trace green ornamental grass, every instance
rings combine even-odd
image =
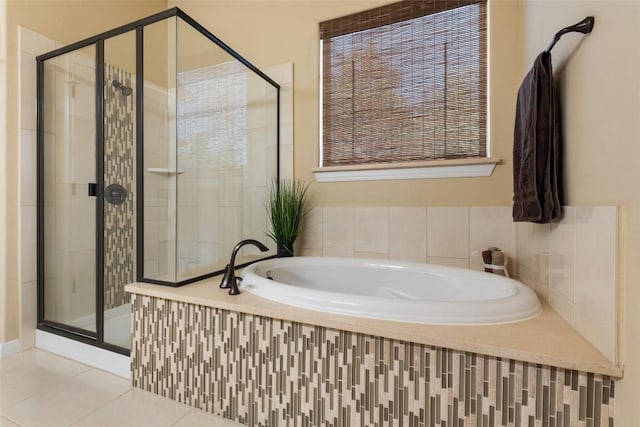
[[[270,188],[268,203],[267,208],[272,227],[272,230],[267,233],[276,243],[281,248],[289,255],[293,256],[293,245],[297,237],[302,218],[309,212],[306,207],[308,184],[305,184],[295,179],[283,179],[278,182],[275,178]]]

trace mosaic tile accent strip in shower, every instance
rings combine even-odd
[[[134,386],[251,426],[434,426],[445,427],[478,426],[520,426],[525,427],[614,426],[615,382],[609,377],[376,337],[139,295],[133,295],[132,381]]]
[[[105,63],[104,112],[104,176],[105,188],[111,184],[118,184],[124,187],[128,193],[125,202],[121,204],[112,204],[105,200],[104,207],[104,302],[106,310],[117,307],[129,302],[129,297],[124,291],[124,286],[134,281],[135,244],[134,179],[134,159],[135,141],[134,130],[135,108],[134,104],[135,94],[126,95],[124,91],[114,86],[113,82],[116,81],[128,88],[132,88],[132,74]]]

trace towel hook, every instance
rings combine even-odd
[[[564,28],[556,33],[551,42],[544,52],[549,53],[557,41],[565,34],[571,32],[579,32],[583,34],[587,34],[591,32],[594,26],[595,18],[592,16],[588,16],[580,22],[574,25]]]

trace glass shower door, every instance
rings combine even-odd
[[[104,199],[102,216],[103,220],[103,235],[104,267],[103,278],[104,342],[124,348],[129,349],[131,340],[130,320],[130,295],[124,292],[125,285],[135,281],[135,237],[135,204],[136,148],[135,144],[136,118],[136,31],[130,31],[104,41],[103,130],[104,162],[103,161]]]
[[[44,142],[41,157],[43,161],[41,184],[39,194],[43,209],[42,225],[44,229],[44,299],[43,315],[45,321],[90,337],[96,337],[96,198],[89,194],[95,190],[96,176],[96,90],[96,48],[92,45],[48,60],[44,64],[44,95],[42,117],[44,128]]]

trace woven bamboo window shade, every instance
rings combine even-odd
[[[320,23],[320,37],[322,41],[322,117],[322,166],[328,166],[486,157],[486,0],[404,1]]]

